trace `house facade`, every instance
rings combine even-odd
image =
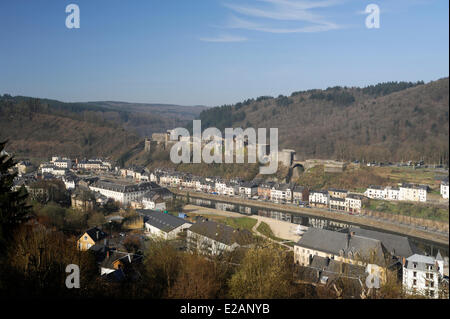
[[[427,188],[425,185],[403,184],[402,184],[399,189],[399,200],[403,201],[407,201],[426,202],[427,198]]]
[[[311,191],[309,195],[309,202],[310,206],[314,207],[323,208],[327,208],[329,204],[329,195],[327,191]]]
[[[355,194],[348,194],[345,198],[345,210],[349,212],[356,213],[361,213],[363,203],[364,199],[362,196]]]
[[[96,227],[95,227],[88,230],[82,235],[80,237],[77,242],[77,246],[78,250],[83,251],[85,251],[89,249],[97,243],[98,243],[107,237],[107,234],[98,228]]]
[[[440,253],[435,257],[427,256],[415,254],[403,260],[403,287],[406,292],[412,294],[420,294],[432,298],[439,298],[439,289],[440,277],[443,276],[444,261]]]
[[[239,247],[251,245],[253,238],[252,233],[246,230],[238,230],[226,225],[221,224],[211,221],[202,220],[196,223],[187,229],[187,246],[189,251],[196,251],[199,253],[209,255],[220,255],[226,252],[230,252]]]
[[[448,177],[447,179],[442,181],[440,187],[440,192],[441,196],[445,199],[449,199],[449,184]]]
[[[178,235],[180,233],[192,226],[192,224],[184,219],[174,216],[170,214],[159,211],[141,210],[137,210],[138,213],[144,215],[144,221],[145,235],[149,237],[156,238],[161,238],[166,240],[175,239]]]
[[[131,201],[135,201],[149,191],[156,187],[160,188],[157,184],[153,183],[145,182],[137,184],[126,184],[105,180],[100,180],[89,186],[90,190],[97,192],[105,196],[121,203],[125,205],[129,204]]]
[[[292,201],[295,203],[305,202],[309,201],[309,192],[307,188],[299,185],[296,185],[292,190]]]
[[[364,266],[369,273],[377,273],[383,281],[385,278],[386,270],[384,262],[387,251],[380,240],[357,235],[353,232],[339,232],[322,229],[313,228],[309,228],[298,242],[294,245],[294,262],[298,265],[307,267],[310,266],[314,256],[317,256],[349,264]]]
[[[287,184],[276,184],[271,188],[270,193],[270,198],[272,201],[279,202],[291,202],[292,200],[292,194],[291,187]]]

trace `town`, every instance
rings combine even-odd
[[[418,315],[416,308],[435,310],[449,299],[450,222],[449,205],[449,1],[278,0],[146,1],[14,1],[0,1],[0,28],[3,32],[0,53],[0,300],[5,300],[14,316],[28,310],[31,315],[87,315],[85,304],[93,304],[99,316],[129,317],[139,311],[145,316],[176,318],[223,318],[234,317],[279,318],[302,315],[311,308],[319,316],[366,314],[385,318],[390,302],[399,316]]]
[[[151,238],[169,242],[179,250],[207,256],[223,256],[231,253],[242,256],[263,239],[285,251],[293,253],[292,275],[298,283],[317,286],[332,287],[338,298],[344,295],[343,289],[338,287],[337,282],[344,280],[353,287],[354,297],[365,298],[370,295],[370,291],[392,279],[392,274],[401,285],[403,293],[434,298],[448,297],[448,257],[438,250],[431,255],[419,248],[406,236],[346,225],[334,230],[313,226],[298,226],[293,240],[278,240],[271,230],[267,232],[258,231],[260,223],[251,227],[233,227],[209,215],[206,208],[196,213],[186,212],[182,207],[189,204],[189,198],[201,193],[205,196],[245,200],[250,206],[252,202],[272,203],[286,207],[298,207],[313,211],[326,211],[358,216],[363,215],[367,202],[372,199],[387,201],[427,202],[428,185],[403,184],[384,187],[369,185],[362,194],[342,189],[313,190],[301,185],[260,180],[225,179],[218,177],[201,177],[186,173],[162,169],[149,170],[143,167],[118,168],[112,161],[98,158],[79,160],[61,156],[53,156],[50,160],[35,167],[25,160],[19,162],[14,166],[18,174],[14,181],[14,191],[24,186],[32,198],[42,203],[59,202],[66,196],[70,199],[67,205],[91,215],[100,210],[107,213],[96,218],[88,217],[87,228],[77,234],[76,248],[81,251],[90,251],[96,256],[99,276],[107,281],[118,282],[137,276],[135,266],[143,262],[146,242]],[[448,201],[448,178],[441,181],[440,192],[442,199]],[[376,278],[378,286],[367,286],[368,278]],[[233,257],[233,263],[241,264],[242,258]],[[234,220],[251,217],[243,216]]]

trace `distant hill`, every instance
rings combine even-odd
[[[57,154],[82,157],[87,156],[110,156],[115,158],[142,142],[142,137],[150,135],[154,132],[161,132],[174,127],[183,126],[206,108],[201,106],[191,107],[187,106],[167,105],[138,104],[119,102],[66,103],[48,99],[41,99],[19,96],[0,95],[0,139],[10,141],[8,150],[13,152],[20,156],[42,158]]]
[[[149,136],[155,132],[161,132],[167,129],[184,126],[186,122],[191,121],[197,117],[202,111],[208,108],[205,106],[187,106],[168,104],[156,104],[134,103],[111,101],[100,101],[96,102],[88,102],[82,104],[94,107],[101,107],[110,110],[118,111],[119,113],[126,112],[129,116],[123,126],[129,130],[133,130],[141,136]]]
[[[280,147],[294,148],[301,159],[314,158],[330,158],[344,160],[384,161],[423,160],[430,163],[449,163],[449,79],[445,78],[428,83],[394,82],[383,83],[363,88],[334,87],[323,90],[311,90],[292,93],[290,97],[281,95],[277,97],[264,96],[235,104],[212,108],[202,111],[199,117],[202,121],[202,129],[209,127],[216,127],[222,130],[226,127],[263,127],[268,128],[276,126],[279,130],[279,141]]]

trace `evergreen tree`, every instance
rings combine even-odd
[[[30,211],[30,206],[26,205],[26,201],[28,194],[24,187],[16,191],[12,191],[13,181],[17,174],[18,173],[10,173],[10,169],[15,165],[14,158],[6,154],[4,151],[5,146],[7,142],[0,142],[0,248],[4,248],[8,240],[10,239],[15,228],[26,220],[27,216]]]

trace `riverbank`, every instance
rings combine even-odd
[[[328,219],[344,223],[369,227],[382,231],[385,231],[407,236],[418,238],[435,243],[448,246],[449,242],[449,236],[444,234],[435,233],[425,230],[410,227],[381,220],[378,220],[361,215],[357,216],[348,214],[309,208],[303,208],[286,205],[240,198],[194,192],[175,189],[170,190],[175,194],[185,196],[189,193],[189,197],[223,202],[258,208],[271,209],[282,212],[295,213],[306,216]]]
[[[295,233],[298,225],[287,222],[274,219],[269,217],[254,215],[249,216],[244,216],[246,217],[253,218],[257,220],[257,224],[253,227],[255,233],[259,233],[256,230],[260,223],[264,222],[269,225],[274,235],[277,237],[291,241],[296,242],[300,239],[300,236]],[[183,211],[188,214],[205,215],[214,215],[226,217],[241,218],[243,217],[243,214],[215,209],[211,208],[207,208],[200,206],[189,204],[183,207]]]

